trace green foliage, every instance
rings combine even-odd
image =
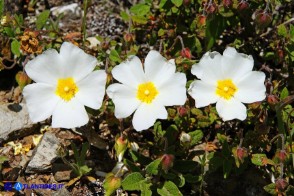
[[[48,10],[46,10],[44,11],[38,15],[36,22],[36,28],[39,30],[41,30],[45,25],[49,17],[50,13],[50,11]]]
[[[183,194],[179,191],[179,190],[177,186],[172,182],[171,181],[167,181],[163,184],[162,188],[158,188],[157,191],[159,195],[164,196],[170,196],[179,195],[179,196]]]
[[[10,160],[5,156],[0,156],[0,171],[2,171],[2,165],[4,162]]]
[[[13,40],[11,43],[11,49],[12,53],[18,57],[20,56],[20,44],[17,40]]]

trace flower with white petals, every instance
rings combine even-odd
[[[23,93],[29,113],[30,117],[33,122],[39,122],[44,120],[52,115],[52,127],[71,128],[78,127],[86,124],[90,120],[84,106],[86,106],[94,109],[98,109],[101,107],[103,98],[105,93],[106,75],[105,71],[93,71],[97,62],[96,58],[87,54],[82,50],[71,43],[66,42],[61,45],[60,53],[53,49],[49,49],[26,64],[25,70],[29,77],[33,79],[36,83],[28,85],[24,88]]]
[[[229,47],[223,52],[223,56],[217,52],[208,52],[203,56],[198,64],[193,65],[191,72],[201,80],[196,80],[190,84],[188,92],[195,100],[197,108],[203,107],[216,102],[216,109],[221,118],[225,121],[234,119],[245,120],[247,116],[247,112],[244,103],[251,103],[261,101],[265,98],[265,93],[266,89],[264,85],[265,75],[263,72],[257,71],[252,71],[254,63],[252,56],[250,56],[237,52],[233,47]]]
[[[132,56],[126,61],[113,68],[112,73],[113,77],[121,83],[116,83],[109,86],[106,91],[109,97],[111,98],[115,105],[115,116],[118,118],[125,118],[129,116],[135,111],[132,122],[134,127],[137,131],[141,131],[147,129],[153,125],[157,119],[167,119],[168,113],[164,106],[183,105],[186,100],[186,76],[182,73],[176,73],[176,68],[174,59],[168,61],[156,51],[150,51],[145,59],[144,70],[140,59],[136,56]]]

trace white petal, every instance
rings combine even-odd
[[[215,86],[204,82],[200,80],[194,80],[196,81],[192,82],[189,88],[188,92],[195,100],[195,104],[197,108],[203,107],[217,102],[219,98],[216,94],[215,91],[216,91],[216,87]]]
[[[176,70],[175,61],[172,59],[168,61],[167,59],[162,56],[159,52],[153,50],[151,51],[150,51],[146,57],[144,64],[144,68],[146,77],[147,80],[155,83],[157,87],[159,87],[168,80],[172,77]]]
[[[242,53],[238,53],[235,48],[229,47],[224,51],[222,60],[221,62],[223,74],[224,74],[225,78],[230,78],[234,80],[236,80],[241,77],[242,77],[247,73],[253,70],[254,61],[251,55],[249,56],[245,54]]]
[[[136,90],[125,85],[116,83],[109,86],[106,91],[108,96],[111,98],[115,105],[115,114],[116,118],[124,118],[129,116],[137,109],[141,102],[136,98]]]
[[[265,91],[266,93],[266,89],[264,84],[265,78],[265,74],[262,72],[257,71],[253,71],[248,73],[243,77],[236,83],[238,90],[234,96],[235,96],[235,98],[244,103],[252,103],[258,101],[262,101],[266,96]]]
[[[137,110],[136,111],[133,118],[132,122],[135,130],[140,131],[145,130],[149,128],[155,124],[156,119],[167,119],[168,114],[164,106],[157,104],[141,104]]]
[[[63,101],[59,102],[56,107],[52,115],[52,127],[55,128],[73,128],[82,126],[88,123],[89,119],[88,115],[83,104],[79,103],[76,98],[74,98],[67,102]]]
[[[85,105],[94,109],[98,109],[101,107],[102,103],[105,93],[106,78],[107,76],[105,72],[106,71],[99,70],[93,72],[79,82],[78,81],[77,85],[79,89],[78,93],[76,94],[76,98],[77,98],[79,102]]]
[[[204,69],[208,70],[208,72],[212,78],[221,78],[221,71],[220,73],[221,65],[221,60],[222,56],[220,53],[216,52],[206,52],[200,60],[199,63],[193,65],[191,71],[192,74],[196,76],[197,76],[198,79],[203,79],[205,75],[204,73]],[[212,69],[212,71],[209,70]]]
[[[61,46],[60,51],[60,55],[63,61],[64,76],[65,78],[69,77],[73,77],[77,83],[78,82],[85,77],[93,71],[97,63],[97,59],[91,55],[87,54],[81,49],[73,44],[68,42],[64,42]]]
[[[53,49],[49,49],[44,52],[40,55],[38,56],[34,59],[28,62],[25,66],[25,70],[29,77],[35,81],[36,82],[40,82],[48,84],[55,85],[57,82],[58,78],[63,77],[62,65],[62,61],[57,51]]]
[[[39,122],[44,120],[51,116],[57,104],[60,99],[55,95],[55,88],[49,85],[40,83],[36,83],[28,85],[23,89],[24,100],[25,99],[27,107],[29,112],[30,118],[33,122]]]
[[[138,85],[144,82],[145,82],[145,78],[141,61],[140,60],[137,56],[130,56],[127,60],[118,65],[113,68],[112,73],[113,77],[119,82],[134,88],[137,88]]]
[[[185,87],[187,79],[186,80],[186,75],[182,73],[175,73],[170,79],[163,84],[161,86],[158,90],[159,92],[158,97],[156,97],[157,100],[165,106],[181,105],[185,105],[184,104],[187,98],[186,92],[186,88]]]
[[[216,105],[216,109],[220,117],[225,121],[231,120],[234,119],[245,120],[247,116],[247,111],[245,105],[243,104],[239,101],[233,98],[229,99],[231,100],[220,99],[218,100]]]

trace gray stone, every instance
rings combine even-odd
[[[23,137],[28,134],[32,133],[33,122],[30,120],[28,111],[26,105],[22,103],[18,104],[1,103],[0,106],[0,144],[4,141],[21,137]]]
[[[64,187],[61,189],[60,189],[56,192],[51,195],[55,196],[70,196],[71,195],[69,191]]]
[[[58,146],[59,148],[60,143],[56,136],[54,134],[50,133],[45,133],[42,139],[34,151],[33,154],[32,158],[28,165],[26,169],[26,173],[44,172],[49,170],[50,169],[52,164],[56,158],[58,158],[57,152]]]

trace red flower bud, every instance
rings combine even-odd
[[[267,101],[270,105],[274,105],[278,103],[279,101],[277,96],[275,95],[268,95],[267,97]]]
[[[281,191],[285,190],[288,185],[287,181],[284,179],[281,178],[277,179],[275,183],[276,185],[276,190],[277,188],[280,192]]]
[[[228,8],[232,7],[233,3],[232,0],[223,0],[223,3],[224,7]]]
[[[217,5],[214,3],[210,3],[206,6],[205,10],[208,14],[212,14],[216,12],[217,10]]]
[[[190,5],[191,1],[192,0],[183,0],[184,7],[185,6],[186,6]]]
[[[192,55],[191,56],[191,52],[189,48],[183,48],[181,51],[181,56],[186,58],[191,59]]]
[[[135,36],[131,33],[128,33],[124,34],[124,40],[127,42],[134,42],[135,40]]]
[[[204,15],[199,15],[198,18],[198,23],[202,26],[204,26],[206,23],[206,16]]]
[[[245,148],[238,147],[236,153],[239,160],[243,160],[246,156],[247,158],[247,149]]]
[[[16,74],[15,78],[20,88],[22,89],[28,84],[32,81],[31,80],[25,72],[21,71],[20,71]]]
[[[170,154],[164,154],[161,159],[161,165],[163,170],[167,173],[169,169],[173,167],[174,155]]]
[[[280,161],[280,162],[284,162],[286,160],[287,156],[287,154],[285,150],[279,150],[276,154],[276,155]]]
[[[242,0],[238,5],[237,9],[239,10],[237,11],[244,11],[248,9],[249,7],[249,5],[247,1]]]
[[[254,12],[253,17],[256,24],[259,28],[264,28],[266,27],[271,23],[272,19],[272,15],[266,11],[262,10],[258,10]]]
[[[182,106],[178,107],[178,110],[179,116],[183,117],[184,116],[187,114],[187,108],[186,108]]]

